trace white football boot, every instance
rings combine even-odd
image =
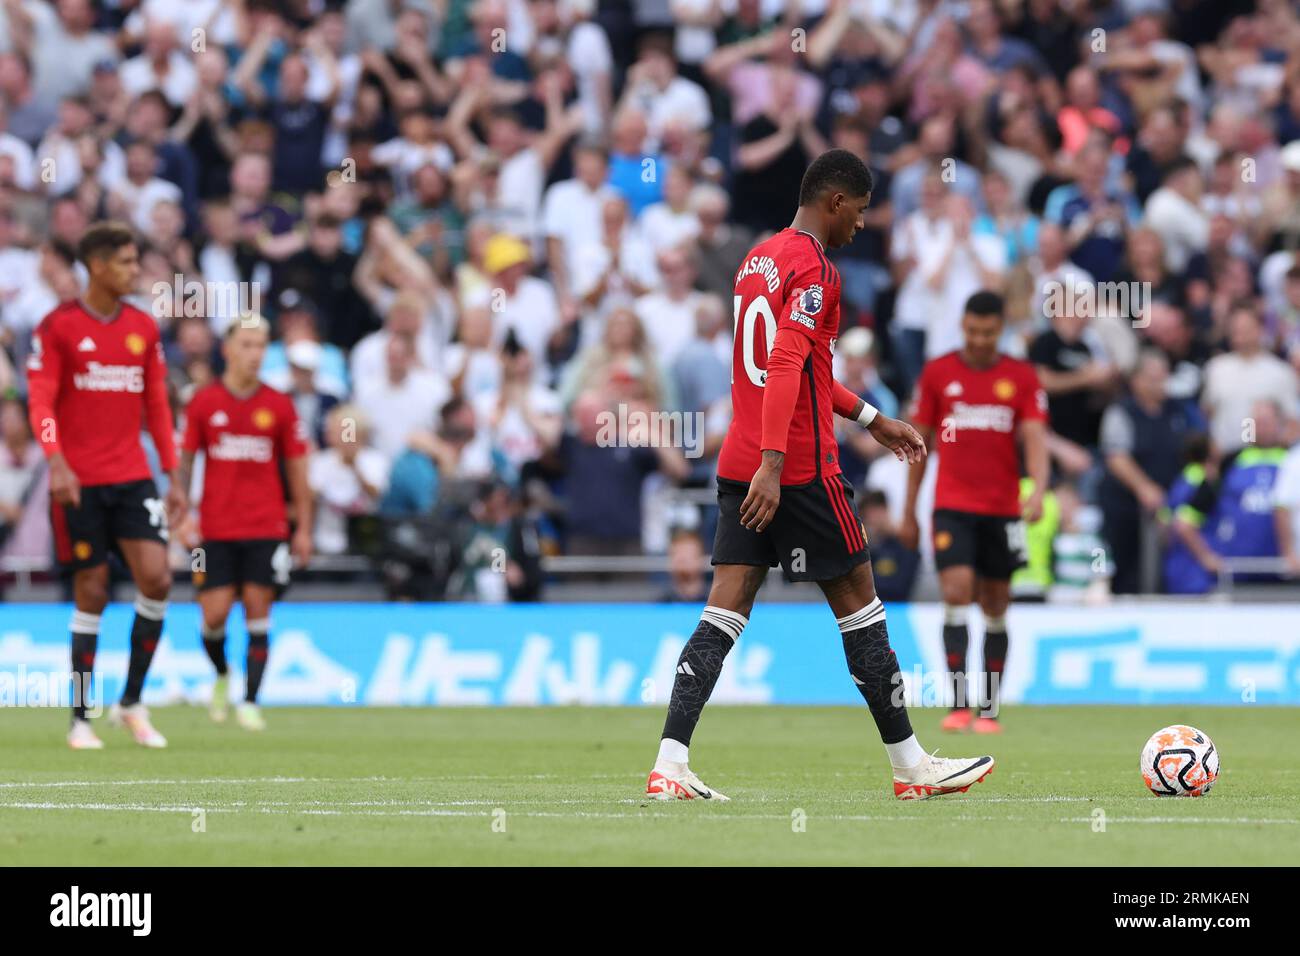
[[[236,720],[243,729],[251,731],[263,731],[266,727],[265,721],[257,704],[249,702],[242,702],[236,706]]]
[[[74,720],[68,733],[67,740],[69,747],[75,750],[97,750],[105,748],[103,742],[95,733],[89,721],[85,720]]]
[[[926,756],[914,767],[903,770],[894,769],[894,795],[901,800],[920,800],[945,794],[966,792],[970,786],[985,779],[993,770],[995,761],[990,755],[976,758],[938,758],[931,754]]]
[[[661,760],[650,773],[646,787],[646,797],[658,800],[691,800],[696,799],[728,802],[730,798],[704,784],[696,774],[690,770],[687,764]]]
[[[161,749],[167,747],[167,740],[150,723],[148,711],[142,703],[137,703],[124,707],[119,703],[113,705],[109,712],[108,718],[110,725],[126,727],[137,744],[152,749]]]

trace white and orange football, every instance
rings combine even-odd
[[[1190,725],[1173,725],[1157,731],[1147,742],[1142,752],[1140,766],[1144,782],[1151,792],[1159,796],[1202,796],[1207,794],[1217,779],[1220,768],[1219,754],[1209,736]]]

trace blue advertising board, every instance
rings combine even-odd
[[[699,608],[688,605],[524,605],[285,603],[274,609],[272,648],[261,696],[262,703],[343,706],[663,705],[670,690],[679,651],[697,623]],[[1002,699],[1032,704],[1300,704],[1300,611],[1289,605],[1184,605],[1082,607],[1015,606],[1010,613],[1011,646]],[[724,669],[713,700],[733,704],[862,704],[843,661],[840,637],[831,613],[821,604],[759,604]],[[0,706],[59,704],[54,692],[67,681],[69,605],[0,605]],[[146,703],[205,701],[214,675],[200,642],[198,610],[193,603],[171,606],[145,691]],[[941,607],[899,604],[888,609],[889,630],[912,705],[942,705]],[[106,701],[117,698],[125,674],[132,607],[121,603],[105,611],[96,665]],[[238,610],[230,621],[228,653],[235,687],[240,685],[245,636]],[[979,665],[979,613],[972,615],[972,665]]]

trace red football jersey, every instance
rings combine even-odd
[[[199,523],[204,540],[286,539],[289,532],[284,487],[280,467],[282,460],[304,456],[308,451],[302,427],[290,396],[262,384],[252,395],[242,398],[233,395],[220,380],[196,392],[187,408],[183,448],[190,453],[204,452],[205,460]]]
[[[734,334],[732,368],[732,420],[719,455],[718,476],[748,484],[760,465],[764,391],[768,355],[779,328],[792,328],[811,339],[814,345],[803,377],[790,427],[781,479],[783,485],[804,484],[839,474],[838,449],[833,432],[832,357],[840,319],[840,277],[816,238],[805,232],[787,227],[753,248],[737,272],[734,287]],[[803,289],[796,301],[792,291]]]
[[[1020,467],[1016,432],[1021,421],[1047,419],[1047,400],[1032,364],[1003,355],[988,369],[972,369],[956,350],[927,362],[918,381],[912,416],[914,424],[934,429],[939,460],[934,508],[1008,517],[1018,516]]]
[[[174,426],[166,391],[166,366],[157,322],[145,312],[123,303],[111,318],[98,317],[77,300],[68,300],[48,314],[33,333],[28,363],[29,417],[34,434],[48,457],[61,451],[82,486],[131,482],[152,476],[139,435],[146,421],[165,471],[176,467]]]

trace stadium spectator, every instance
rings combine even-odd
[[[316,361],[315,382],[319,390],[340,399],[346,398],[350,391],[347,360],[342,350],[331,344],[323,342],[319,333],[316,305],[294,290],[288,288],[278,297],[279,314],[275,322],[276,340],[269,344],[263,359],[261,377],[264,382],[283,391],[288,389],[290,378],[288,351],[300,342],[312,342],[319,349]]]
[[[355,379],[354,403],[365,415],[371,424],[371,444],[391,462],[405,449],[413,432],[426,426],[451,395],[450,387],[441,373],[417,366],[416,346],[412,336],[403,334],[389,335],[384,344],[384,367],[381,375],[368,374]]]
[[[981,177],[974,167],[954,155],[954,124],[950,116],[937,116],[929,119],[921,127],[917,144],[919,157],[896,172],[890,190],[890,201],[896,221],[900,221],[920,210],[923,204],[926,181],[938,170],[942,183],[969,200],[978,207],[981,202]]]
[[[1165,168],[1161,187],[1155,190],[1146,202],[1143,218],[1149,227],[1163,240],[1166,264],[1171,273],[1183,273],[1194,253],[1206,251],[1209,237],[1209,216],[1202,206],[1202,184],[1200,171],[1194,161],[1186,157],[1180,157]]]
[[[407,446],[393,463],[388,490],[380,505],[381,513],[393,515],[430,515],[450,489],[460,493],[478,481],[501,478],[507,467],[504,457],[492,445],[488,435],[481,426],[473,407],[463,399],[453,397],[430,419],[425,427],[410,434]]]
[[[1119,269],[1125,248],[1125,231],[1139,220],[1140,212],[1131,196],[1124,191],[1111,188],[1107,183],[1110,149],[1102,140],[1094,138],[1080,148],[1076,161],[1078,172],[1075,182],[1057,187],[1048,197],[1043,217],[1065,228],[1071,259],[1099,281],[1112,280]]]
[[[23,404],[9,394],[0,399],[0,555],[7,553],[9,544],[19,528],[27,524],[27,514],[34,509],[39,513],[42,502],[38,486],[43,484],[45,478],[44,457],[32,436]]]
[[[642,551],[642,489],[646,478],[662,469],[668,477],[680,480],[688,476],[688,466],[681,450],[658,441],[652,448],[619,441],[609,433],[618,416],[617,405],[594,391],[579,396],[570,411],[574,432],[565,436],[559,452],[565,468],[565,483],[569,490],[565,520],[566,542],[569,553],[598,556],[636,555]],[[648,392],[643,380],[631,380],[618,383],[611,397],[632,399],[623,402],[629,415],[634,412],[647,416],[654,407],[644,397]]]
[[[839,382],[887,417],[897,417],[900,407],[899,400],[880,378],[875,351],[875,337],[868,328],[856,327],[843,331],[836,345],[836,377]],[[839,444],[841,472],[856,487],[861,486],[873,462],[888,451],[861,428],[837,421],[837,440]]]
[[[905,546],[896,533],[886,496],[881,490],[871,490],[864,495],[859,511],[872,551],[872,569],[877,593],[884,602],[905,602],[910,599],[920,564],[920,555],[916,551]]]
[[[341,554],[348,548],[348,518],[355,515],[372,514],[388,485],[390,464],[383,454],[368,446],[369,424],[354,405],[337,405],[327,416],[325,430],[326,444],[311,455],[308,471],[309,482],[317,501],[314,546],[322,554]]]
[[[563,323],[553,287],[545,281],[529,274],[530,253],[527,244],[511,235],[501,233],[489,239],[484,252],[484,265],[493,285],[474,296],[466,305],[490,305],[494,323],[494,341],[500,345],[508,332],[512,332],[520,344],[532,353],[539,374],[550,375],[552,349],[561,349],[574,326]]]
[[[1142,592],[1144,554],[1154,554],[1151,521],[1164,505],[1168,491],[1180,471],[1181,452],[1188,435],[1203,425],[1196,407],[1167,397],[1165,389],[1169,374],[1168,362],[1160,352],[1145,351],[1129,380],[1129,394],[1108,408],[1101,421],[1100,445],[1107,469],[1098,491],[1104,518],[1103,534],[1116,566],[1111,590],[1118,595]]]
[[[694,529],[678,528],[671,533],[668,550],[668,563],[669,583],[660,599],[664,603],[687,603],[698,604],[707,599],[710,582],[706,569],[708,565],[708,552],[698,532]]]
[[[647,207],[638,218],[638,226],[643,237],[656,253],[675,247],[679,247],[695,238],[701,226],[690,202],[693,183],[690,171],[679,165],[670,166],[666,176],[663,199]]]
[[[1172,594],[1204,594],[1213,589],[1224,566],[1211,535],[1215,527],[1209,523],[1213,492],[1214,475],[1207,472],[1211,451],[1208,438],[1200,433],[1188,437],[1183,459],[1185,465],[1168,492],[1167,503],[1160,516],[1169,533],[1163,556],[1163,591]]]
[[[777,230],[788,225],[794,187],[810,161],[829,145],[814,124],[816,101],[800,94],[800,75],[789,63],[771,68],[768,78],[770,92],[752,117],[742,121],[740,115],[733,117],[738,134],[732,190],[732,206],[736,220],[756,231]],[[772,38],[780,43],[779,34]],[[775,50],[786,49],[778,45]]]
[[[495,394],[481,394],[474,403],[475,415],[495,453],[503,460],[499,469],[510,482],[515,484],[542,457],[558,447],[563,426],[561,400],[555,391],[537,382],[532,355],[511,338],[507,340],[502,354],[500,383]]]
[[[696,314],[703,296],[695,287],[695,267],[684,247],[672,247],[659,252],[655,259],[658,274],[663,280],[662,288],[648,292],[637,298],[633,305],[661,366],[669,369],[695,334]]]
[[[358,292],[353,279],[360,259],[343,248],[342,222],[328,212],[320,212],[308,219],[301,247],[277,265],[276,287],[296,289],[308,299],[319,304],[323,340],[347,352],[374,328],[375,321],[371,309]]]
[[[585,141],[576,145],[573,151],[574,178],[552,184],[547,190],[543,205],[542,220],[546,243],[546,258],[552,272],[562,314],[570,321],[577,317],[580,308],[574,289],[574,261],[579,248],[589,239],[599,236],[602,231],[605,202],[617,194],[607,185],[609,163],[606,151],[597,142]]]
[[[729,222],[730,198],[725,190],[713,183],[701,183],[692,190],[692,207],[699,226],[690,254],[698,265],[696,284],[701,291],[716,294],[725,300],[733,295],[734,275],[753,244],[754,235],[744,226]]]
[[[1028,355],[1048,396],[1050,425],[1056,435],[1085,449],[1096,449],[1102,411],[1120,381],[1120,371],[1108,358],[1103,344],[1090,326],[1090,305],[1085,296],[1087,288],[1072,284],[1061,298],[1061,306],[1050,315],[1051,327],[1039,335],[1029,346]]]
[[[585,345],[598,339],[601,325],[613,309],[631,305],[635,299],[657,287],[660,281],[653,252],[630,220],[628,202],[619,195],[605,198],[601,211],[601,226],[599,232],[580,241],[575,249],[572,282],[572,290],[587,315],[581,326],[579,341]]]
[[[713,294],[702,294],[696,304],[694,318],[694,337],[683,346],[670,369],[678,406],[682,411],[700,413],[729,394],[728,384],[733,348],[724,300]]]
[[[1202,403],[1209,419],[1211,437],[1218,451],[1224,454],[1240,449],[1248,440],[1248,420],[1256,403],[1270,398],[1278,402],[1289,417],[1294,415],[1300,395],[1300,380],[1295,369],[1264,348],[1264,328],[1258,313],[1252,303],[1240,303],[1231,310],[1228,327],[1230,351],[1211,358],[1205,365]]]
[[[1274,489],[1279,469],[1286,455],[1285,434],[1289,423],[1279,403],[1272,399],[1256,401],[1250,410],[1251,442],[1225,457],[1219,466],[1219,481],[1205,488],[1209,493],[1202,501],[1202,512],[1212,515],[1215,550],[1225,558],[1274,558],[1280,556],[1274,513]],[[1233,576],[1240,580],[1277,580],[1269,574],[1247,573]]]

